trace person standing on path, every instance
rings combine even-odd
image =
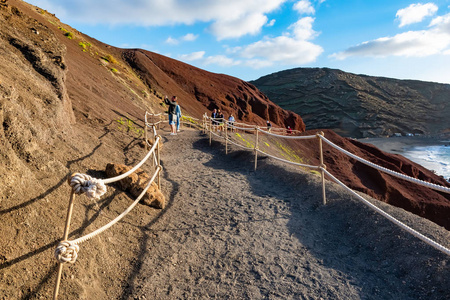
[[[180,132],[180,128],[181,114],[181,109],[179,104],[177,104],[176,109],[176,114],[177,118],[176,123],[176,132]]]
[[[234,115],[233,117],[232,113],[228,119],[228,124],[231,128],[232,133],[234,130],[233,125],[234,127],[235,120]]]
[[[214,132],[218,123],[216,119],[217,117],[218,119],[218,116],[217,109],[214,109],[211,115],[211,123],[213,126],[213,130]]]
[[[267,124],[267,128],[268,132],[270,132],[272,127],[272,125],[268,119],[266,123]]]
[[[176,121],[177,123],[176,106],[178,105],[176,96],[173,96],[171,101],[170,102],[167,96],[166,96],[164,100],[164,102],[168,105],[169,105],[168,113],[169,117],[169,124],[171,128],[171,132],[170,135],[176,135]]]

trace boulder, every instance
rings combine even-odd
[[[141,194],[145,187],[148,183],[151,177],[145,172],[144,172],[140,167],[137,171],[116,183],[119,188],[124,191],[128,192],[137,198]],[[157,184],[153,182],[141,200],[141,203],[156,208],[160,209],[164,208],[165,204],[165,197],[158,188]],[[106,167],[106,173],[108,177],[113,177],[118,176],[127,172],[133,168],[120,164],[109,163]]]

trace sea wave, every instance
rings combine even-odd
[[[436,145],[432,146],[415,146],[404,148],[404,152],[402,155],[415,162],[430,170],[432,170],[437,174],[442,176],[448,180],[450,179],[450,146],[442,145]]]

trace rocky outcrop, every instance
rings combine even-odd
[[[150,176],[140,168],[135,172],[116,183],[121,190],[128,192],[136,198],[141,194],[150,180]],[[145,193],[141,200],[142,204],[148,205],[155,208],[161,209],[165,207],[165,197],[158,188],[157,184],[153,181],[149,189]],[[127,172],[133,168],[120,164],[111,163],[107,165],[105,170],[106,174],[109,178],[121,175]]]
[[[403,80],[352,74],[337,70],[325,68],[297,68],[276,73],[262,77],[252,83],[268,96],[271,100],[285,109],[293,111],[301,115],[306,125],[307,130],[319,128],[332,129],[342,136],[359,138],[363,137],[390,136],[396,133],[407,134],[405,133],[432,135],[446,134],[450,132],[450,85],[410,80]]]

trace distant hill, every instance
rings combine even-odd
[[[265,76],[251,82],[274,102],[283,108],[300,114],[308,129],[324,128],[331,129],[343,136],[359,138],[364,137],[389,136],[395,133],[407,133],[431,135],[450,134],[450,85],[412,80],[402,80],[353,74],[334,69],[322,68],[296,68],[275,73]]]

